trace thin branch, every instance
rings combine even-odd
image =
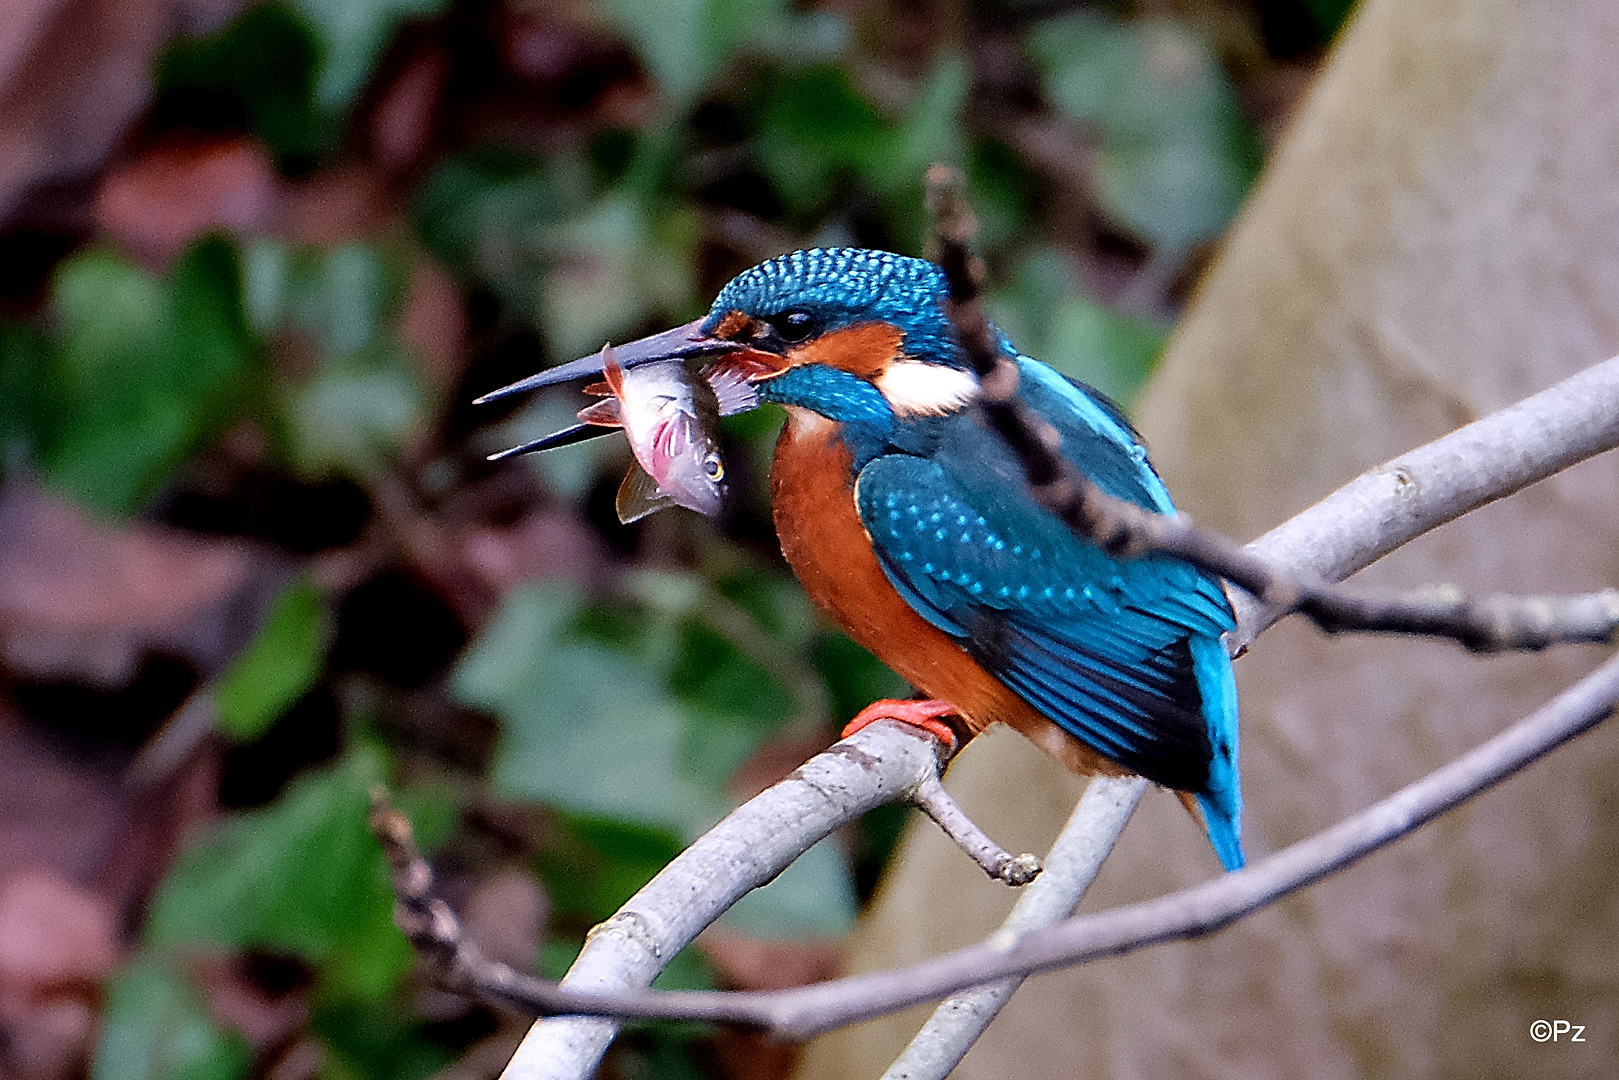
[[[981,309],[983,267],[969,249],[978,225],[964,199],[960,171],[936,165],[928,173],[928,205],[937,225],[937,258],[949,282],[948,312],[959,341],[983,388],[979,406],[987,425],[1001,435],[1021,461],[1033,496],[1079,535],[1117,557],[1135,557],[1152,551],[1172,554],[1233,583],[1279,614],[1298,610],[1327,632],[1376,631],[1451,637],[1472,650],[1540,649],[1559,642],[1608,642],[1619,628],[1619,590],[1572,598],[1494,599],[1472,603],[1455,594],[1368,598],[1329,583],[1323,575],[1287,571],[1258,551],[1197,527],[1187,515],[1161,515],[1108,495],[1059,454],[1060,435],[1017,397],[1019,377],[1016,361]],[[1565,465],[1619,445],[1619,361],[1593,368],[1581,389],[1595,391],[1567,415],[1546,417],[1547,424],[1585,437],[1568,440]],[[1576,404],[1564,393],[1559,404]]]
[[[1148,784],[1144,779],[1099,777],[1092,780],[1052,848],[1042,876],[1019,894],[1018,901],[994,937],[1013,943],[1031,931],[1060,922],[1072,914],[1133,813]],[[883,1080],[943,1080],[956,1066],[1024,981],[1021,975],[969,989],[944,1001],[883,1076]]]
[[[1355,862],[1471,798],[1602,722],[1619,702],[1619,657],[1615,657],[1526,719],[1462,757],[1360,813],[1251,867],[1169,896],[1068,922],[1030,935],[1008,950],[992,940],[907,969],[767,994],[738,996],[730,1003],[740,1021],[762,1024],[783,1037],[802,1039],[989,979],[1051,970],[1170,941],[1203,936]]]
[[[912,795],[912,802],[937,824],[948,837],[992,878],[1014,886],[1023,886],[1036,879],[1042,870],[1041,860],[1033,854],[1012,855],[990,838],[966,813],[944,788],[938,776],[934,774],[921,778]]]
[[[1619,358],[1613,357],[1366,472],[1309,509],[1257,539],[1247,547],[1254,555],[1305,577],[1334,581],[1347,577],[1434,528],[1619,445]],[[1240,624],[1234,642],[1241,649],[1288,610],[1240,595],[1233,597]]]

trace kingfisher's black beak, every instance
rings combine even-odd
[[[702,333],[703,318],[690,323],[622,345],[614,346],[614,352],[619,364],[626,369],[660,360],[714,357],[735,352],[746,347],[736,342],[708,337]],[[603,371],[603,355],[599,352],[540,372],[477,398],[472,404],[484,404],[515,394],[591,376],[600,377]]]
[[[583,423],[579,423],[539,439],[488,455],[487,460],[491,462],[500,461],[510,457],[552,449],[585,441],[597,437],[613,433],[621,429]]]

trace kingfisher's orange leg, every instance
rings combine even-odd
[[[950,702],[942,700],[910,700],[882,699],[867,706],[842,730],[841,737],[846,739],[873,722],[890,718],[922,729],[937,737],[952,754],[961,742],[955,730],[944,718],[960,716],[958,709]]]

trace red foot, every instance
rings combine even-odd
[[[941,718],[959,716],[957,708],[949,702],[941,700],[906,700],[884,699],[868,705],[842,730],[841,737],[847,738],[873,722],[884,719],[893,719],[922,729],[934,735],[953,753],[957,748],[959,740],[953,728]]]

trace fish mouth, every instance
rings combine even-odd
[[[702,330],[707,318],[700,318],[689,323],[612,348],[620,367],[627,369],[658,361],[711,358],[752,382],[781,372],[787,365],[783,358],[738,341],[712,337]],[[545,370],[476,398],[472,404],[485,404],[513,395],[586,377],[600,377],[604,369],[604,349],[587,356]]]

